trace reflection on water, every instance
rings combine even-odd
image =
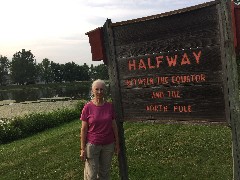
[[[41,98],[49,98],[58,96],[59,97],[69,97],[72,99],[89,99],[89,87],[81,87],[83,88],[75,87],[67,87],[49,88],[50,87],[42,88],[29,88],[23,87],[22,89],[14,88],[16,89],[4,90],[0,90],[0,101],[5,100],[15,100],[16,102],[31,101],[35,101]]]
[[[90,95],[91,83],[93,82],[88,81],[84,81],[82,82],[63,83],[47,84],[41,84],[27,85],[19,86],[15,85],[7,86],[0,86],[0,101],[7,100],[15,100],[18,104],[18,102],[31,101],[36,101],[40,99],[41,98],[64,97],[68,97],[72,99],[73,100],[85,99],[86,100],[90,99]],[[110,82],[106,81],[107,90],[106,94],[108,98],[110,95],[110,88],[109,83]]]

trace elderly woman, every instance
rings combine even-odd
[[[84,176],[84,180],[94,180],[98,179],[102,180],[106,180],[110,179],[110,169],[111,165],[112,157],[114,153],[114,148],[117,155],[119,152],[119,145],[118,132],[116,123],[115,118],[113,106],[110,102],[105,101],[104,97],[106,90],[106,86],[103,80],[98,79],[92,83],[92,92],[93,98],[84,107],[80,119],[82,120],[81,135],[81,143],[80,156],[83,161],[85,161]]]

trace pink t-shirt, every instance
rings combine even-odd
[[[82,121],[86,121],[88,123],[87,142],[97,145],[104,145],[113,143],[115,140],[112,124],[113,119],[115,119],[115,116],[112,103],[106,102],[101,106],[97,106],[92,102],[90,100],[90,102],[86,104],[82,110],[82,113],[80,118]]]

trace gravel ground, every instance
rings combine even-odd
[[[70,108],[75,106],[77,102],[77,100],[71,100],[67,101],[63,101],[47,102],[42,102],[38,101],[17,103],[14,103],[14,101],[9,102],[7,105],[5,100],[4,103],[0,101],[0,119],[5,118],[12,118],[17,116],[21,116],[32,113],[48,112],[59,109],[64,108]]]

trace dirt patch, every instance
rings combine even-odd
[[[5,105],[1,105],[0,108],[0,119],[7,118],[12,118],[18,116],[22,116],[33,113],[49,112],[60,109],[67,108],[73,108],[77,104],[78,100],[70,100],[68,101],[64,101],[46,102],[36,102],[18,103],[12,103]]]

